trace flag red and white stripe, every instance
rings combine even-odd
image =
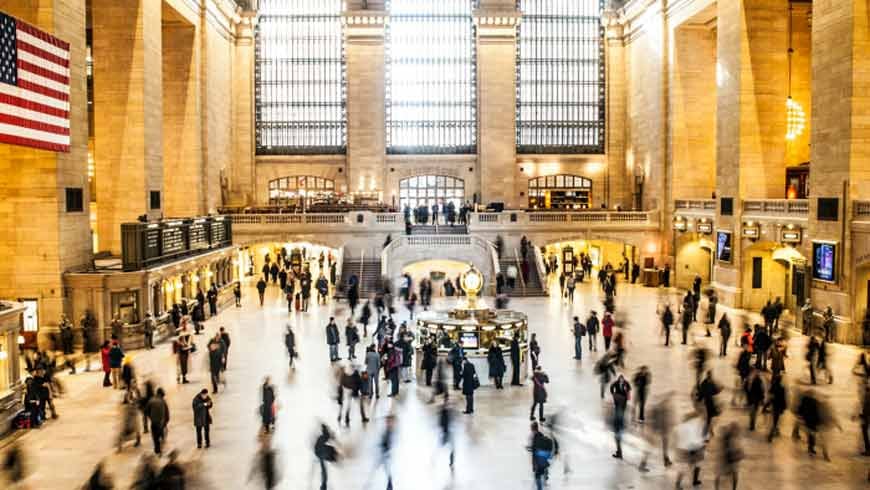
[[[0,142],[61,152],[68,152],[70,148],[70,128],[69,113],[70,75],[69,67],[70,61],[69,44],[28,24],[0,12]]]

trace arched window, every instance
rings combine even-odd
[[[533,209],[582,209],[589,208],[591,204],[592,181],[585,177],[573,175],[553,175],[537,177],[529,179],[528,195],[529,199],[529,207]]]
[[[403,210],[406,205],[413,208],[423,205],[430,206],[437,202],[440,206],[452,201],[458,210],[465,200],[465,184],[463,179],[440,175],[421,175],[400,180],[400,205]]]
[[[330,201],[334,197],[335,191],[335,181],[327,178],[311,176],[289,176],[269,181],[269,204],[274,205],[283,205],[309,206],[314,203]]]

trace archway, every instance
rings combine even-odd
[[[440,207],[451,201],[458,210],[465,201],[465,181],[460,178],[443,175],[420,175],[399,180],[399,188],[400,210],[407,206],[412,209],[422,205],[429,207],[437,203]]]
[[[458,277],[469,269],[469,264],[465,262],[447,259],[429,259],[407,264],[402,270],[402,274],[409,274],[412,279],[415,292],[422,278],[427,278],[432,281],[433,297],[445,296],[444,290],[444,286],[446,279],[450,279],[455,284]]]
[[[753,311],[759,311],[765,305],[768,300],[772,301],[780,297],[788,310],[795,311],[806,294],[806,258],[798,251],[792,247],[773,242],[761,241],[743,250],[743,308]]]
[[[529,209],[585,209],[590,207],[591,203],[592,180],[578,175],[567,175],[561,174],[529,178],[528,184]]]
[[[855,273],[855,294],[853,302],[854,306],[854,323],[857,327],[857,331],[860,332],[859,336],[863,334],[863,322],[870,308],[870,263],[865,263],[856,268]]]
[[[335,181],[327,178],[303,175],[296,175],[274,179],[269,182],[269,205],[294,205],[303,208],[322,202],[329,202],[335,196]]]
[[[629,271],[633,264],[639,260],[639,250],[634,244],[612,240],[595,238],[591,239],[576,238],[578,239],[566,239],[550,243],[545,246],[544,260],[552,264],[555,257],[558,265],[554,272],[561,273],[564,269],[564,262],[567,256],[575,256],[579,258],[581,254],[587,256],[591,259],[593,269],[599,269],[608,265],[615,269],[619,270],[622,264],[627,263]]]
[[[675,284],[678,288],[691,289],[696,274],[701,276],[702,284],[710,284],[712,277],[713,254],[714,244],[709,238],[691,233],[686,233],[676,239],[674,272],[675,276]]]

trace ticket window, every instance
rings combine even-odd
[[[139,290],[134,290],[130,291],[116,292],[111,293],[112,313],[113,318],[118,317],[124,323],[134,324],[139,323],[140,319],[139,312]]]
[[[591,207],[591,195],[592,181],[583,177],[571,175],[540,176],[529,180],[528,196],[530,209],[563,209],[567,210],[578,209],[587,209]]]

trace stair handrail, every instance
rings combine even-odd
[[[362,285],[364,268],[365,258],[365,249],[362,249],[361,252],[360,268],[358,277],[358,281],[357,285],[360,291],[362,291]]]
[[[526,295],[526,286],[522,271],[522,267],[521,265],[520,258],[518,250],[514,247],[514,252],[515,254],[514,259],[518,270],[518,274],[522,288],[523,294]]]
[[[541,272],[546,270],[544,266],[543,257],[539,247],[533,246],[535,261],[536,273],[540,282],[542,291],[546,294],[548,294],[548,278],[541,277]]]
[[[494,244],[488,240],[482,239],[488,247],[490,253],[491,259],[493,266],[493,273],[490,279],[490,287],[494,295],[498,294],[497,293],[497,282],[496,275],[501,273],[500,260]]]

